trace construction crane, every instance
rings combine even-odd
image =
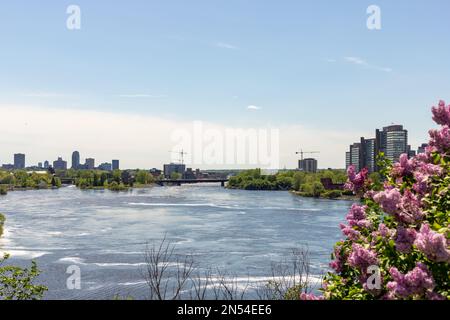
[[[181,164],[184,164],[184,155],[186,155],[189,153],[185,152],[184,152],[183,148],[182,150],[178,152],[176,151],[169,151],[170,153],[174,153],[179,154],[181,158],[178,160],[181,161]]]
[[[318,151],[304,151],[301,149],[300,151],[296,152],[296,154],[300,154],[301,156],[301,160],[304,160],[304,154],[310,154],[321,153]]]

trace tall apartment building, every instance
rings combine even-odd
[[[376,137],[377,145],[376,154],[383,152],[386,158],[391,161],[394,162],[398,161],[401,154],[406,153],[408,154],[408,132],[404,129],[402,125],[391,125],[383,128],[382,130],[376,129]]]
[[[425,153],[427,146],[428,148],[428,143],[423,143],[422,145],[418,147],[417,154],[424,153]]]
[[[172,174],[173,173],[175,172],[180,174],[183,176],[184,176],[186,169],[186,168],[185,164],[179,164],[171,163],[169,164],[164,164],[164,174],[165,178],[170,178]]]
[[[312,158],[305,158],[307,159],[299,160],[299,170],[306,172],[316,173],[317,172],[318,162],[316,159]]]
[[[350,165],[354,165],[356,171],[360,171],[363,167],[362,158],[363,157],[361,143],[355,143],[351,145],[350,144],[349,158],[350,160],[347,169]]]
[[[24,169],[25,167],[25,154],[17,153],[19,154],[14,154],[14,169]]]
[[[377,157],[380,152],[383,152],[386,158],[393,162],[398,161],[401,154],[406,153],[410,157],[414,156],[415,153],[408,144],[408,132],[404,129],[402,125],[393,125],[382,128],[382,130],[376,129],[375,138],[368,139],[361,137],[360,142],[350,145],[350,150],[346,154],[346,169],[352,164],[357,172],[366,167],[370,173],[378,170],[377,163]]]
[[[61,157],[57,157],[59,158],[55,161],[53,161],[53,169],[56,170],[67,170],[67,161],[64,161]]]
[[[80,153],[78,151],[74,151],[72,154],[72,169],[79,169],[80,167]]]
[[[118,170],[119,168],[119,160],[112,160],[112,170]]]
[[[89,170],[93,170],[95,167],[95,159],[91,158],[87,158],[85,161],[85,168]]]

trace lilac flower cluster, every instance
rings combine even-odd
[[[447,240],[443,234],[435,232],[431,230],[428,224],[426,223],[421,225],[420,232],[418,232],[414,243],[417,248],[426,255],[428,259],[437,262],[445,262],[450,263],[450,252],[447,248],[449,245]]]
[[[340,273],[342,270],[343,266],[345,262],[345,258],[341,253],[342,247],[340,246],[336,246],[334,250],[334,260],[328,265],[338,273]]]
[[[438,107],[432,107],[433,120],[437,123],[443,126],[448,125],[446,126],[450,126],[450,105],[446,107],[445,102],[441,100],[438,105]]]
[[[366,273],[368,267],[372,265],[378,265],[378,260],[376,252],[365,248],[361,244],[353,243],[352,247],[352,251],[347,260],[348,264],[353,267],[357,268],[364,273]]]
[[[401,155],[399,161],[393,165],[381,191],[368,178],[368,172],[365,168],[357,174],[353,166],[349,167],[346,188],[363,197],[363,205],[353,204],[346,216],[347,224],[339,224],[346,239],[336,245],[330,267],[337,273],[338,281],[335,275],[325,278],[323,290],[326,298],[343,298],[428,299],[449,299],[449,285],[445,280],[450,271],[450,241],[448,237],[450,226],[447,219],[449,210],[448,203],[448,183],[450,159],[450,108],[442,100],[437,107],[433,107],[433,119],[443,128],[430,131],[430,143],[425,152],[410,159],[406,154]],[[378,266],[380,287],[374,288],[368,281],[373,279],[368,270],[370,266]],[[309,300],[318,300],[316,296],[303,294],[300,299]],[[356,274],[358,282],[353,281]]]
[[[404,194],[402,195],[398,188],[393,188],[382,191],[378,193],[373,196],[374,201],[378,203],[385,212],[392,215],[396,218],[398,222],[408,224],[413,224],[419,222],[423,219],[424,214],[421,208],[421,202],[418,197],[409,190],[405,190]]]
[[[436,151],[442,154],[446,154],[450,153],[450,129],[448,125],[441,127],[441,130],[430,130],[429,133],[430,137],[431,137],[429,145],[431,147]]]
[[[397,234],[395,239],[396,249],[400,252],[405,253],[409,253],[416,238],[416,230],[411,228],[405,228],[401,225],[397,230]]]
[[[344,187],[346,188],[344,189],[350,190],[357,194],[362,193],[364,190],[365,183],[368,181],[368,171],[366,167],[362,170],[357,174],[356,175],[355,168],[352,164],[347,170],[348,180]]]
[[[305,293],[301,293],[300,296],[300,300],[324,300],[324,297],[322,296],[318,296],[311,293],[309,294]]]
[[[432,295],[432,291],[435,286],[434,280],[428,268],[425,264],[419,262],[414,269],[405,274],[403,274],[394,267],[390,268],[389,272],[393,280],[387,283],[388,295],[385,297],[389,299],[416,297],[427,297],[439,298],[436,294]]]

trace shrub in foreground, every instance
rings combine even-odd
[[[426,152],[411,159],[405,154],[401,156],[399,162],[385,168],[380,172],[385,176],[384,183],[376,182],[368,178],[367,170],[363,169],[358,175],[353,167],[349,167],[347,188],[362,197],[362,204],[354,204],[346,217],[347,223],[340,225],[346,240],[338,242],[335,246],[330,267],[335,270],[326,275],[323,286],[323,296],[319,297],[312,295],[302,294],[301,299],[434,299],[445,300],[450,298],[450,217],[450,107],[441,101],[438,107],[432,107],[433,120],[442,127],[438,130],[430,130],[430,141]]]

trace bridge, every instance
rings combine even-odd
[[[165,184],[174,184],[178,186],[182,184],[186,184],[205,183],[221,183],[221,187],[225,187],[225,183],[228,182],[228,179],[177,179],[179,180],[171,179],[165,179],[161,180],[158,180],[154,182],[162,187]]]

